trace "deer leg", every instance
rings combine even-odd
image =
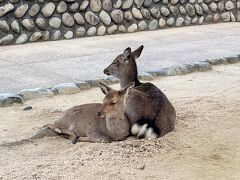
[[[83,142],[92,142],[105,143],[109,143],[111,142],[111,138],[108,136],[99,131],[97,132],[92,132],[87,134],[87,137],[79,137],[78,141]]]

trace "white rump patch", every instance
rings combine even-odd
[[[134,126],[131,127],[131,133],[134,135],[136,135],[140,132],[141,126],[138,126],[140,125],[136,123],[132,125]]]
[[[142,136],[146,133],[148,124],[144,124],[141,128],[137,136],[137,137],[141,137]]]
[[[146,133],[145,137],[149,139],[157,138],[157,134],[154,132],[152,128],[148,128],[146,132]]]
[[[61,134],[62,133],[60,129],[58,128],[54,128],[54,131],[57,133]]]

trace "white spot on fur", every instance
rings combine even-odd
[[[54,128],[54,130],[55,132],[60,134],[61,132],[62,131],[58,128]]]
[[[131,133],[134,135],[136,135],[140,132],[141,126],[140,126],[136,123],[132,125],[134,126],[131,127]]]
[[[155,138],[157,138],[157,134],[154,132],[152,128],[148,128],[146,132],[145,137],[150,139]]]
[[[147,125],[149,124],[144,124],[141,128],[137,136],[138,137],[144,136],[143,135],[146,133],[147,129]]]

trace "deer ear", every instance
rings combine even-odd
[[[120,90],[119,93],[120,97],[122,95],[126,95],[130,92],[133,87],[134,89],[135,83],[136,82],[132,82],[130,83],[125,87]]]
[[[105,84],[101,82],[99,82],[99,86],[101,90],[104,94],[106,94],[113,89],[111,88]]]
[[[140,56],[142,51],[144,47],[142,44],[140,47],[139,47],[134,51],[132,53],[135,59],[136,59]]]
[[[124,59],[127,61],[129,58],[131,54],[131,48],[129,47],[125,49],[123,53]]]

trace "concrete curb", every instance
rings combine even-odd
[[[99,81],[103,82],[107,84],[114,84],[119,82],[118,78],[112,77],[107,77],[106,79],[90,80],[73,83],[62,83],[54,86],[50,88],[41,88],[41,87],[33,89],[24,89],[16,93],[8,93],[0,94],[0,107],[8,107],[15,103],[23,104],[25,100],[40,98],[45,98],[52,97],[57,95],[72,94],[81,92],[83,90],[88,90],[94,87],[98,87]],[[211,70],[213,65],[227,64],[240,63],[240,53],[239,55],[226,57],[215,59],[200,61],[194,63],[188,64],[178,65],[172,66],[165,68],[160,68],[159,70],[143,72],[139,73],[139,80],[149,81],[153,80],[155,77],[183,75],[195,72],[203,72]]]

